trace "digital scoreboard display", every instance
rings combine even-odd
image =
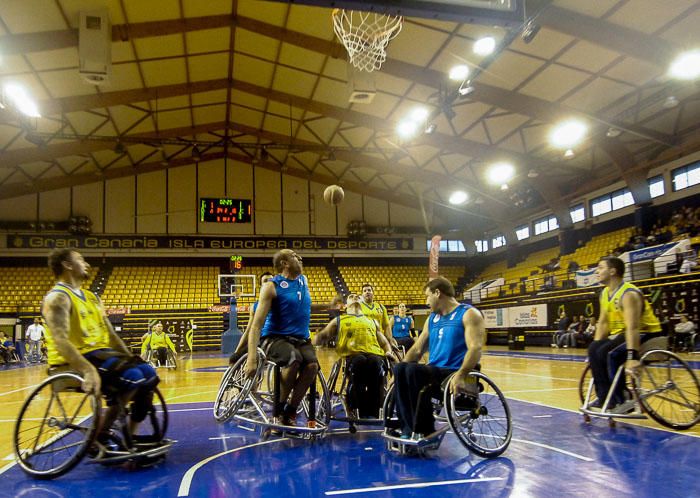
[[[250,223],[252,220],[252,207],[251,200],[247,199],[211,198],[200,198],[199,217],[200,222],[235,223]]]

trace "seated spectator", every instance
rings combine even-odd
[[[568,328],[572,321],[567,317],[565,310],[560,311],[559,319],[557,324],[558,330],[553,336],[551,346],[554,347],[559,347],[559,341],[562,336],[567,333]]]
[[[680,317],[680,322],[674,326],[674,331],[676,336],[674,340],[675,345],[677,346],[681,344],[686,346],[690,344],[689,340],[696,331],[697,328],[694,322],[690,321],[686,315],[682,314]]]
[[[565,348],[570,346],[575,348],[576,344],[576,338],[578,334],[583,334],[584,330],[586,329],[587,323],[583,315],[579,315],[569,327],[566,333],[562,335],[557,345]]]
[[[14,356],[15,349],[13,341],[8,338],[4,332],[0,331],[0,354],[5,363],[9,363],[13,360]]]
[[[682,256],[682,261],[679,268],[679,273],[691,273],[697,266],[697,255],[694,250],[685,251]]]
[[[569,263],[567,271],[570,273],[572,273],[577,271],[580,269],[580,265],[575,261],[571,260]]]

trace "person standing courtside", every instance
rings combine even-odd
[[[449,384],[454,393],[463,392],[476,395],[477,385],[469,376],[470,372],[477,368],[485,338],[485,330],[483,317],[479,311],[470,305],[459,303],[455,298],[455,291],[450,281],[443,277],[438,277],[429,281],[424,288],[426,303],[432,311],[413,347],[406,354],[404,360],[395,367],[395,400],[402,438],[415,437],[419,439],[434,432],[434,416],[430,393],[439,392],[441,384],[448,376],[456,372]],[[417,363],[426,351],[430,352],[427,365]]]
[[[257,307],[249,333],[248,342],[248,355],[246,363],[246,374],[251,378],[258,368],[256,350],[262,337],[262,346],[267,352],[268,358],[281,367],[281,376],[279,402],[273,409],[273,416],[284,425],[295,425],[297,409],[306,391],[316,377],[319,367],[314,348],[311,343],[309,329],[311,310],[311,300],[306,277],[303,273],[302,258],[290,249],[283,249],[273,256],[273,266],[279,274],[262,286]]]
[[[593,375],[597,398],[589,407],[600,408],[607,396],[618,368],[624,363],[626,372],[633,375],[640,366],[640,344],[660,334],[662,330],[659,320],[654,314],[651,306],[637,287],[630,283],[623,282],[625,266],[621,259],[614,257],[605,257],[599,261],[596,271],[599,281],[604,286],[600,298],[600,315],[593,340],[588,349],[589,361]],[[608,407],[614,413],[626,413],[634,407],[634,401],[624,402],[625,381],[624,372],[616,385]]]
[[[386,307],[374,300],[374,289],[372,284],[368,283],[364,283],[362,286],[362,300],[361,304],[362,308],[362,313],[366,316],[377,321],[379,324],[386,338],[392,346],[396,346],[396,342],[392,336],[388,315]]]
[[[28,356],[28,361],[33,362],[38,362],[41,358],[41,347],[45,334],[45,329],[41,323],[41,319],[37,316],[32,324],[28,327],[26,333],[26,337],[29,347]]]
[[[87,279],[90,266],[77,251],[66,249],[56,249],[48,256],[48,263],[57,280],[55,285],[44,298],[42,312],[47,324],[46,337],[49,365],[53,367],[67,365],[81,374],[83,378],[83,390],[98,395],[103,392],[120,397],[124,406],[133,399],[129,417],[132,431],[139,422],[143,421],[152,405],[153,391],[159,380],[153,368],[131,352],[114,330],[106,315],[99,298],[89,290],[81,289],[82,283]],[[110,430],[119,410],[119,403],[110,403],[101,421],[98,441],[105,444],[110,442],[111,436]]]
[[[413,318],[406,315],[406,305],[403,302],[394,308],[394,313],[390,320],[390,327],[392,334],[398,345],[403,347],[407,351],[413,346],[414,342],[413,338],[411,336],[411,332],[414,328],[414,322]]]

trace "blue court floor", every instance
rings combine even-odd
[[[439,450],[428,457],[402,457],[386,452],[376,427],[367,427],[352,436],[341,423],[333,426],[335,432],[317,442],[283,439],[262,440],[255,434],[241,430],[230,423],[218,425],[213,418],[210,403],[170,404],[170,437],[178,440],[165,462],[148,469],[130,470],[92,465],[87,458],[68,474],[53,481],[38,481],[26,477],[17,466],[10,466],[3,475],[0,496],[45,497],[102,497],[115,496],[170,497],[179,496],[202,497],[367,496],[379,498],[398,497],[590,497],[700,497],[700,482],[696,476],[700,443],[698,437],[619,423],[617,429],[610,429],[605,421],[599,419],[588,426],[577,413],[511,400],[514,424],[513,441],[501,458],[486,460],[468,453],[453,435],[448,434]]]

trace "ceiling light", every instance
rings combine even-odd
[[[464,81],[460,86],[458,90],[458,92],[460,96],[464,96],[468,95],[474,91],[474,88],[469,81]]]
[[[505,183],[500,186],[500,188],[503,192],[504,191],[508,190],[509,187],[507,183]]]
[[[402,138],[409,138],[413,136],[416,132],[418,128],[418,124],[412,120],[405,120],[398,124],[397,131],[398,135]]]
[[[426,120],[429,116],[429,112],[427,108],[423,107],[418,107],[412,110],[410,115],[410,119],[417,122],[422,122]]]
[[[460,205],[466,202],[468,198],[468,194],[466,192],[462,191],[455,191],[450,195],[449,200],[450,204],[455,205]]]
[[[124,145],[121,141],[117,141],[114,148],[114,152],[119,155],[124,155],[127,151],[126,147]]]
[[[541,28],[541,26],[531,21],[526,25],[521,34],[521,38],[525,44],[529,44],[535,37]]]
[[[429,135],[433,134],[436,130],[437,129],[437,125],[434,123],[430,123],[425,129],[424,133]]]
[[[621,133],[622,133],[620,129],[613,127],[611,127],[607,130],[606,135],[609,138],[615,138],[621,135]]]
[[[5,96],[10,103],[20,112],[30,117],[41,117],[36,104],[27,93],[23,87],[15,83],[8,83],[3,88]]]
[[[514,166],[510,163],[506,162],[500,162],[492,165],[488,172],[488,177],[490,182],[494,184],[498,184],[502,185],[505,184],[513,177],[515,170]]]
[[[480,39],[475,42],[473,48],[474,53],[478,55],[485,56],[490,55],[494,51],[496,44],[495,38],[488,36]]]
[[[458,65],[451,68],[449,72],[449,78],[454,81],[464,81],[468,77],[469,73],[469,67],[465,65]]]
[[[534,169],[532,169],[528,172],[527,177],[530,178],[537,178],[539,175],[538,171]]]
[[[565,159],[566,158],[570,158],[574,157],[575,153],[573,149],[567,149],[564,154]]]
[[[700,49],[681,53],[671,64],[669,71],[669,75],[675,78],[685,80],[691,80],[700,77]]]
[[[673,96],[668,96],[662,105],[663,108],[670,109],[675,107],[679,105],[679,101],[677,97]]]
[[[573,119],[560,124],[553,129],[549,137],[550,142],[554,147],[566,149],[574,146],[580,143],[583,139],[587,130],[587,126],[581,121]]]

